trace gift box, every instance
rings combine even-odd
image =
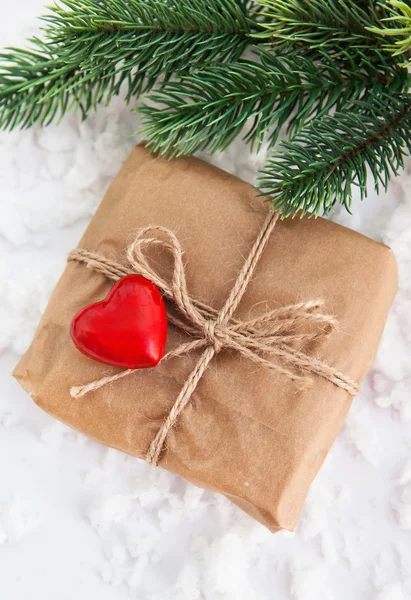
[[[54,290],[31,345],[15,369],[14,376],[40,407],[60,420],[100,442],[163,467],[198,486],[220,492],[271,530],[294,529],[309,487],[343,423],[359,385],[371,367],[397,285],[397,269],[392,251],[386,246],[324,219],[278,219],[276,215],[267,215],[267,206],[250,185],[219,169],[190,156],[170,161],[151,155],[143,145],[136,146],[109,189]],[[137,231],[150,225],[163,228],[147,235],[157,237],[146,263],[165,282],[163,291],[170,317],[166,352],[172,352],[154,368],[136,370],[111,382],[112,375],[124,373],[119,369],[101,364],[78,351],[69,335],[72,316],[85,306],[105,298],[117,278],[140,268],[129,259]],[[100,380],[107,376],[107,382],[73,398],[83,384]],[[171,278],[180,246],[185,255],[177,257],[183,270],[178,284]],[[187,294],[188,316],[181,311],[181,295]],[[234,296],[239,296],[227,315],[220,317]],[[184,346],[188,350],[173,357],[172,350]],[[176,412],[176,399],[185,399]],[[186,287],[181,292],[181,276]]]

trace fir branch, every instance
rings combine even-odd
[[[407,67],[411,65],[411,6],[401,1],[395,0],[391,0],[387,3],[389,6],[389,16],[382,19],[382,23],[389,22],[389,26],[369,27],[369,32],[383,36],[396,38],[392,44],[386,43],[384,46],[385,49],[392,53],[393,56],[399,56],[404,59],[403,66]]]
[[[60,59],[57,51],[37,38],[30,39],[33,50],[11,49],[14,58],[10,62],[10,54],[0,54],[0,60],[4,61],[0,75],[0,126],[5,129],[12,129],[16,127],[25,128],[29,127],[36,123],[47,125],[53,120],[60,117],[74,108],[80,109],[83,117],[102,100],[103,96],[109,96],[113,82],[104,77],[93,77],[88,74],[77,72],[73,66]]]
[[[259,4],[265,8],[268,21],[262,24],[264,31],[253,35],[258,39],[264,39],[274,47],[284,50],[303,48],[314,50],[325,49],[337,57],[341,49],[369,48],[369,51],[382,46],[381,41],[369,28],[378,25],[378,18],[374,8],[374,3],[369,0],[362,2],[355,0],[292,0],[255,0]]]
[[[345,67],[338,66],[325,54],[321,53],[321,61],[317,63],[294,55],[278,56],[263,50],[259,54],[260,62],[242,60],[226,65],[216,65],[182,77],[179,81],[166,82],[148,98],[161,106],[145,105],[138,110],[144,115],[142,133],[150,141],[152,150],[171,156],[190,154],[199,150],[217,151],[224,150],[243,129],[247,123],[251,125],[243,140],[259,148],[265,138],[270,146],[274,144],[283,125],[288,121],[288,132],[297,130],[309,119],[343,108],[350,101],[368,98],[383,91],[391,94],[403,91],[408,87],[408,79],[403,70],[387,61],[383,62],[378,69],[364,58],[367,68],[360,69],[350,62],[350,56],[345,53]]]
[[[189,0],[131,0],[124,2],[109,0],[63,0],[62,4],[52,7],[44,30],[45,40],[32,39],[29,50],[11,48],[0,56],[0,127],[29,126],[37,122],[43,125],[74,107],[80,107],[83,118],[101,101],[109,102],[112,96],[118,94],[123,82],[127,87],[126,101],[151,88],[160,76],[166,79],[175,73],[214,61],[223,62],[239,58],[249,42],[250,21],[244,11],[247,4],[242,0],[197,0],[194,7]]]
[[[110,0],[62,0],[63,6],[55,6],[50,15],[42,18],[48,23],[45,32],[48,39],[58,44],[68,57],[83,69],[92,68],[105,63],[106,67],[117,68],[121,72],[138,67],[142,78],[156,79],[160,75],[167,77],[173,73],[217,60],[224,61],[239,57],[249,42],[250,23],[244,11],[244,2],[236,0],[198,0],[194,3],[190,0],[130,0],[126,2],[114,2]]]
[[[373,106],[361,102],[355,103],[344,111],[315,119],[294,138],[281,144],[283,152],[274,155],[267,163],[260,177],[258,186],[262,193],[268,195],[273,209],[282,211],[283,218],[294,215],[299,211],[302,216],[309,212],[315,215],[328,213],[336,203],[342,204],[349,212],[352,199],[352,186],[358,186],[362,200],[367,194],[367,166],[371,173],[377,194],[381,185],[386,190],[391,173],[396,174],[403,165],[404,154],[411,151],[411,95],[401,95],[395,98],[383,96],[374,99]]]

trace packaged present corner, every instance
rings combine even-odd
[[[158,464],[198,486],[224,494],[239,507],[271,530],[294,529],[310,486],[347,416],[354,394],[323,377],[311,373],[313,386],[304,388],[283,373],[258,364],[228,347],[213,357],[173,427],[169,430]],[[266,217],[267,207],[249,184],[192,156],[170,160],[152,156],[143,145],[136,146],[106,194],[78,246],[126,265],[126,250],[137,230],[152,224],[172,230],[184,250],[184,264],[187,287],[192,297],[218,310],[223,306]],[[360,384],[373,363],[389,309],[397,288],[397,270],[393,253],[388,247],[324,219],[297,218],[277,221],[233,317],[238,321],[248,321],[266,311],[321,297],[325,303],[321,310],[338,320],[338,330],[304,344],[304,353],[337,369]],[[13,373],[40,408],[99,442],[144,459],[201,354],[201,348],[160,363],[156,368],[140,370],[77,399],[70,396],[70,388],[116,373],[116,369],[89,359],[76,349],[70,337],[70,320],[79,309],[106,296],[113,283],[103,274],[76,260],[69,261],[44,313],[32,343]],[[191,339],[189,334],[169,324],[168,349]],[[170,268],[169,257],[159,251],[154,258],[163,273]]]

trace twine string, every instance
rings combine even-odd
[[[247,288],[278,219],[278,213],[269,213],[266,218],[262,228],[223,306],[219,311],[192,297],[188,291],[181,245],[173,232],[161,226],[150,226],[140,229],[127,250],[128,266],[112,261],[98,253],[79,248],[71,252],[68,259],[77,261],[115,281],[128,274],[139,274],[152,281],[177,308],[180,316],[169,314],[169,321],[179,329],[196,338],[166,352],[161,362],[202,349],[201,354],[194,368],[189,375],[171,409],[152,442],[146,456],[147,463],[158,465],[168,435],[186,406],[214,356],[224,349],[231,349],[259,365],[275,371],[294,381],[302,390],[311,387],[313,379],[306,374],[321,376],[354,396],[359,392],[359,384],[337,369],[295,347],[295,343],[301,344],[323,338],[333,332],[338,326],[337,319],[319,311],[325,302],[321,300],[309,300],[271,310],[261,315],[245,321],[236,320],[233,316]],[[148,260],[146,252],[149,247],[157,247],[170,253],[173,259],[173,273],[170,281],[161,276]],[[78,398],[136,372],[132,369],[127,369],[114,375],[103,377],[86,385],[74,386],[69,390],[72,397]],[[301,327],[308,324],[312,326],[310,331],[300,331]]]

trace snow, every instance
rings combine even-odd
[[[11,501],[0,506],[0,544],[7,542],[12,544],[17,542],[34,531],[38,526],[41,520],[41,515],[35,511],[29,506],[24,506],[19,498],[16,498]]]
[[[114,494],[105,498],[99,498],[86,510],[86,514],[89,519],[92,526],[97,529],[104,529],[116,523],[120,523],[129,516],[131,505],[131,499],[125,495],[119,494]]]
[[[330,591],[331,587],[328,578],[328,574],[326,566],[322,565],[318,565],[306,567],[301,567],[299,560],[296,559],[290,562],[291,584],[291,596],[297,600],[318,600],[320,597],[329,600],[334,600],[335,596]]]
[[[136,141],[131,135],[139,126],[137,118],[116,99],[108,109],[101,109],[84,124],[75,116],[64,119],[58,127],[0,134],[0,276],[2,283],[0,302],[0,563],[2,599],[18,600],[35,595],[42,598],[121,600],[270,600],[408,600],[411,596],[411,272],[411,159],[402,175],[390,184],[388,193],[377,198],[371,188],[369,200],[354,203],[354,217],[340,210],[332,218],[392,246],[399,264],[400,289],[389,319],[376,363],[339,437],[311,490],[297,532],[271,535],[221,496],[193,487],[173,475],[95,443],[42,413],[9,375],[20,354],[26,349],[70,249],[76,244],[104,192]],[[41,5],[35,0],[7,4],[0,27],[0,42],[16,45],[28,34]],[[226,151],[208,160],[252,182],[265,153],[250,156],[242,141],[237,141]]]

